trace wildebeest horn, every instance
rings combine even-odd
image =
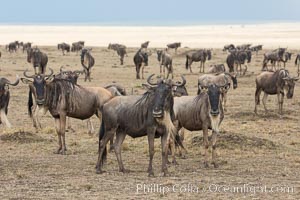
[[[147,78],[147,81],[150,85],[155,86],[158,84],[156,83],[152,83],[150,82],[152,77],[156,74],[153,74],[151,75]]]
[[[8,80],[7,79],[6,84],[8,84],[14,86],[18,85],[19,81],[19,77],[17,74],[16,77],[17,78],[15,82],[13,83],[12,83]]]
[[[74,73],[79,74],[83,74],[84,72],[85,71],[75,70]]]
[[[53,75],[54,71],[50,68],[48,69],[51,71],[50,74],[46,75],[45,73],[44,77],[47,78],[48,78]]]
[[[225,83],[225,84],[221,86],[219,87],[224,87],[228,85],[228,79],[224,77]]]
[[[186,80],[183,75],[181,75],[182,81],[182,83],[176,83],[172,82],[172,85],[180,87],[180,86],[184,86],[186,84]]]
[[[27,75],[28,69],[26,69],[23,73],[23,75],[27,78],[34,78],[36,76],[34,75]]]

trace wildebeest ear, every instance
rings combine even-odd
[[[21,78],[21,81],[25,84],[32,84],[32,81],[28,79],[24,78]]]

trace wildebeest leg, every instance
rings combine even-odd
[[[11,128],[11,125],[7,118],[7,116],[4,108],[2,109],[1,109],[0,113],[0,117],[1,121],[6,127]]]
[[[37,130],[38,131],[40,129],[42,129],[39,117],[39,113],[41,108],[39,105],[35,105],[37,106],[34,106],[33,111],[33,120],[35,121],[34,123]]]
[[[190,61],[189,59],[188,64],[191,74],[192,72],[193,74],[191,66],[193,62],[192,60]]]
[[[226,105],[227,99],[227,92],[222,92],[221,95],[222,99],[224,103],[224,110],[226,113],[227,109]]]
[[[114,137],[111,137],[110,140],[110,152],[113,152],[114,150]]]
[[[141,65],[140,64],[136,64],[136,79],[140,79],[140,69]]]
[[[36,75],[37,73],[36,67],[35,66],[34,69]]]
[[[61,114],[60,117],[60,129],[62,141],[62,147],[61,154],[63,155],[67,154],[65,153],[67,150],[65,142],[65,137],[66,121],[66,116]]]
[[[254,111],[256,115],[257,113],[257,105],[261,104],[260,103],[260,96],[262,89],[258,87],[257,89],[256,87],[255,98],[255,110]]]
[[[144,68],[145,64],[142,63],[141,67],[142,69],[142,79],[144,79]]]
[[[153,168],[152,167],[152,163],[155,151],[154,150],[154,141],[155,133],[155,129],[148,128],[147,133],[148,138],[149,152],[149,163],[147,173],[148,171],[148,176],[151,177],[149,176],[154,176]]]
[[[59,118],[55,118],[56,130],[58,137],[58,149],[54,152],[57,154],[59,154],[61,152],[62,148],[62,141],[61,134],[61,130],[60,126],[61,128],[61,123]]]
[[[167,166],[168,158],[168,150],[169,144],[168,146],[169,141],[169,137],[168,135],[172,133],[169,133],[165,132],[161,138],[162,157],[162,170],[163,176],[166,176],[168,172]],[[171,149],[172,152],[173,150],[172,154],[173,156],[174,150],[175,149]],[[172,142],[174,142],[173,140]]]
[[[278,100],[279,110],[279,114],[282,115],[283,113],[283,103],[284,95],[281,91],[278,95],[277,93]]]
[[[90,134],[94,133],[94,129],[93,125],[91,121],[91,119],[87,119],[88,135],[89,134]]]
[[[263,105],[266,113],[268,112],[266,105],[266,101],[267,101],[268,94],[264,92],[263,100],[261,101],[263,101]]]
[[[119,64],[123,65],[124,57],[124,55],[120,56],[120,61],[121,63]]]
[[[208,162],[208,150],[209,146],[208,135],[208,128],[205,126],[203,126],[203,135],[204,149],[205,159],[204,163],[204,167],[207,168],[209,167]]]
[[[217,167],[218,169],[218,165],[216,161],[216,147],[217,137],[217,133],[214,129],[212,132],[212,163],[216,169]]]
[[[75,131],[72,127],[72,123],[70,122],[72,122],[71,118],[67,117],[67,129],[71,130],[72,132],[76,132]]]
[[[124,173],[127,172],[124,167],[122,160],[121,153],[121,147],[124,140],[126,136],[126,133],[125,132],[118,129],[117,128],[116,134],[116,138],[114,147],[115,149],[115,153],[118,161],[119,167],[119,171]]]

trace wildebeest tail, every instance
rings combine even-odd
[[[101,128],[100,126],[99,135],[99,146],[98,153],[100,153],[100,145],[101,141],[103,138],[105,134],[105,124],[102,116]],[[106,145],[105,143],[105,148],[101,158],[101,165],[103,165],[106,160],[107,156],[107,150]]]
[[[185,66],[187,70],[188,68],[188,55],[186,55],[186,63]]]
[[[297,55],[295,61],[295,65],[297,65],[299,61],[298,60],[298,59],[300,55]]]
[[[33,102],[32,93],[30,89],[29,90],[28,105],[28,113],[31,118],[32,116],[32,110]]]

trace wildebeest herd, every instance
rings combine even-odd
[[[42,51],[37,47],[31,47],[31,43],[21,43],[16,41],[9,44],[7,48],[10,53],[15,52],[21,45],[27,53],[27,61],[32,64],[33,70],[24,70],[21,82],[29,85],[28,110],[33,119],[33,124],[37,129],[41,127],[36,110],[42,109],[49,112],[55,121],[58,138],[58,146],[56,153],[65,154],[67,150],[65,139],[65,134],[67,127],[67,118],[88,119],[95,114],[98,118],[101,125],[99,133],[99,153],[96,168],[96,173],[103,173],[102,167],[106,159],[106,145],[110,140],[116,155],[121,173],[126,171],[122,161],[121,152],[121,146],[127,134],[134,138],[144,136],[148,137],[150,159],[148,169],[148,176],[153,176],[152,161],[154,153],[154,138],[161,138],[162,148],[162,173],[167,174],[168,153],[172,154],[173,161],[175,164],[175,147],[179,144],[184,149],[183,141],[179,135],[179,130],[186,129],[191,131],[202,130],[205,150],[205,166],[209,165],[208,159],[209,147],[212,146],[212,164],[217,168],[216,148],[217,136],[226,111],[226,100],[228,91],[231,87],[238,88],[238,78],[246,75],[254,52],[262,51],[262,45],[252,46],[248,44],[236,46],[232,44],[224,46],[224,51],[228,51],[226,62],[228,68],[222,63],[210,66],[205,75],[205,62],[213,59],[213,49],[199,49],[185,53],[186,63],[181,63],[192,73],[192,62],[200,62],[200,74],[197,87],[198,92],[193,96],[186,95],[184,86],[190,84],[183,75],[180,81],[175,81],[173,60],[178,54],[177,49],[182,46],[179,42],[168,44],[166,49],[156,50],[160,75],[156,77],[152,75],[148,76],[147,80],[143,86],[146,90],[143,95],[126,95],[124,87],[115,85],[104,87],[83,87],[76,81],[81,74],[85,75],[84,81],[92,81],[91,70],[98,60],[92,56],[92,48],[85,48],[83,40],[69,45],[61,42],[57,47],[65,56],[65,52],[81,52],[78,61],[83,69],[70,70],[66,71],[62,69],[57,73],[47,67],[48,59],[47,53]],[[286,68],[286,64],[291,58],[292,54],[287,52],[287,48],[280,48],[265,53],[262,63],[262,73],[256,77],[256,91],[253,95],[255,100],[255,114],[260,101],[260,93],[264,91],[263,104],[266,111],[266,101],[268,95],[278,95],[279,114],[283,116],[283,99],[286,92],[287,98],[292,98],[296,81],[300,78],[298,69],[298,76],[292,76]],[[19,76],[13,84],[3,76],[0,80],[0,90],[1,122],[8,127],[11,126],[6,116],[8,111],[8,105],[10,98],[9,85],[16,86],[19,82]],[[144,78],[145,68],[148,64],[151,52],[148,48],[149,41],[145,41],[135,54],[131,63],[135,65],[136,71],[136,79]],[[124,64],[124,58],[127,54],[126,45],[109,43],[108,49],[115,50],[120,58],[120,65]],[[212,130],[211,143],[208,137],[208,130]],[[299,63],[299,55],[295,59],[295,64]],[[169,49],[175,49],[174,53]],[[116,139],[113,143],[114,135]]]

